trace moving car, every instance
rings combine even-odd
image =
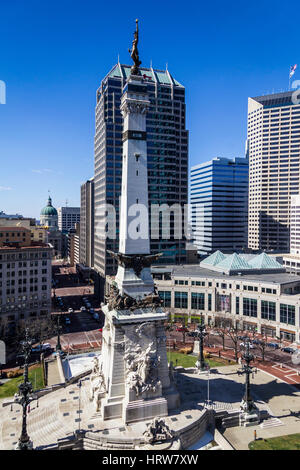
[[[83,305],[80,309],[80,311],[83,311],[81,312],[86,311],[86,307],[84,306]]]
[[[68,313],[73,313],[74,312],[73,308],[69,308],[68,311]]]

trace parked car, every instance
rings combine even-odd
[[[33,348],[32,347],[32,352],[42,352],[53,348],[51,346],[49,343],[44,343],[46,344],[39,345]]]
[[[89,311],[90,314],[92,314],[96,313],[94,309],[95,308],[90,308]]]
[[[86,303],[86,308],[89,309],[92,307],[90,303]]]
[[[238,339],[243,341],[247,339],[249,337],[246,335],[242,335],[244,336],[238,336]]]
[[[258,345],[262,343],[262,341],[258,339],[255,339],[251,342],[254,344],[258,344]]]
[[[93,315],[93,318],[98,321],[99,321],[99,317],[98,313],[95,312]]]
[[[70,325],[71,323],[71,321],[69,317],[66,317],[65,319],[65,323],[66,325]]]
[[[177,327],[176,330],[178,332],[188,332],[189,331],[188,328],[184,327]]]
[[[297,349],[290,347],[283,347],[281,350],[281,351],[286,352],[292,354],[297,351]]]
[[[196,331],[190,331],[192,332],[188,332],[187,335],[191,337],[197,337],[198,336],[198,332]]]
[[[275,349],[279,349],[279,347],[278,343],[273,342],[269,342],[268,341],[267,346],[271,347]]]
[[[84,306],[83,306],[79,309],[83,312],[84,311],[86,311],[86,307]]]
[[[69,308],[68,311],[68,313],[73,313],[74,312],[73,308]]]
[[[241,342],[240,345],[240,347],[246,347],[246,343],[245,342]],[[249,348],[251,349],[255,348],[254,347],[252,343],[249,343]]]

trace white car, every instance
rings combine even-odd
[[[246,347],[246,343],[242,342],[240,343],[240,347]],[[252,343],[249,343],[249,347],[250,349],[254,349],[254,347]]]
[[[68,311],[68,313],[73,313],[74,312],[73,308],[69,308]]]
[[[86,307],[84,306],[83,306],[79,309],[83,312],[84,311],[86,311]]]

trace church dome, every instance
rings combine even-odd
[[[57,216],[57,211],[52,205],[52,201],[50,195],[48,199],[48,204],[41,210],[41,214],[39,215],[48,216]]]

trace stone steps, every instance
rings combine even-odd
[[[283,425],[283,424],[281,420],[275,417],[274,417],[263,421],[260,425],[261,428],[264,429],[272,427],[279,426]]]

